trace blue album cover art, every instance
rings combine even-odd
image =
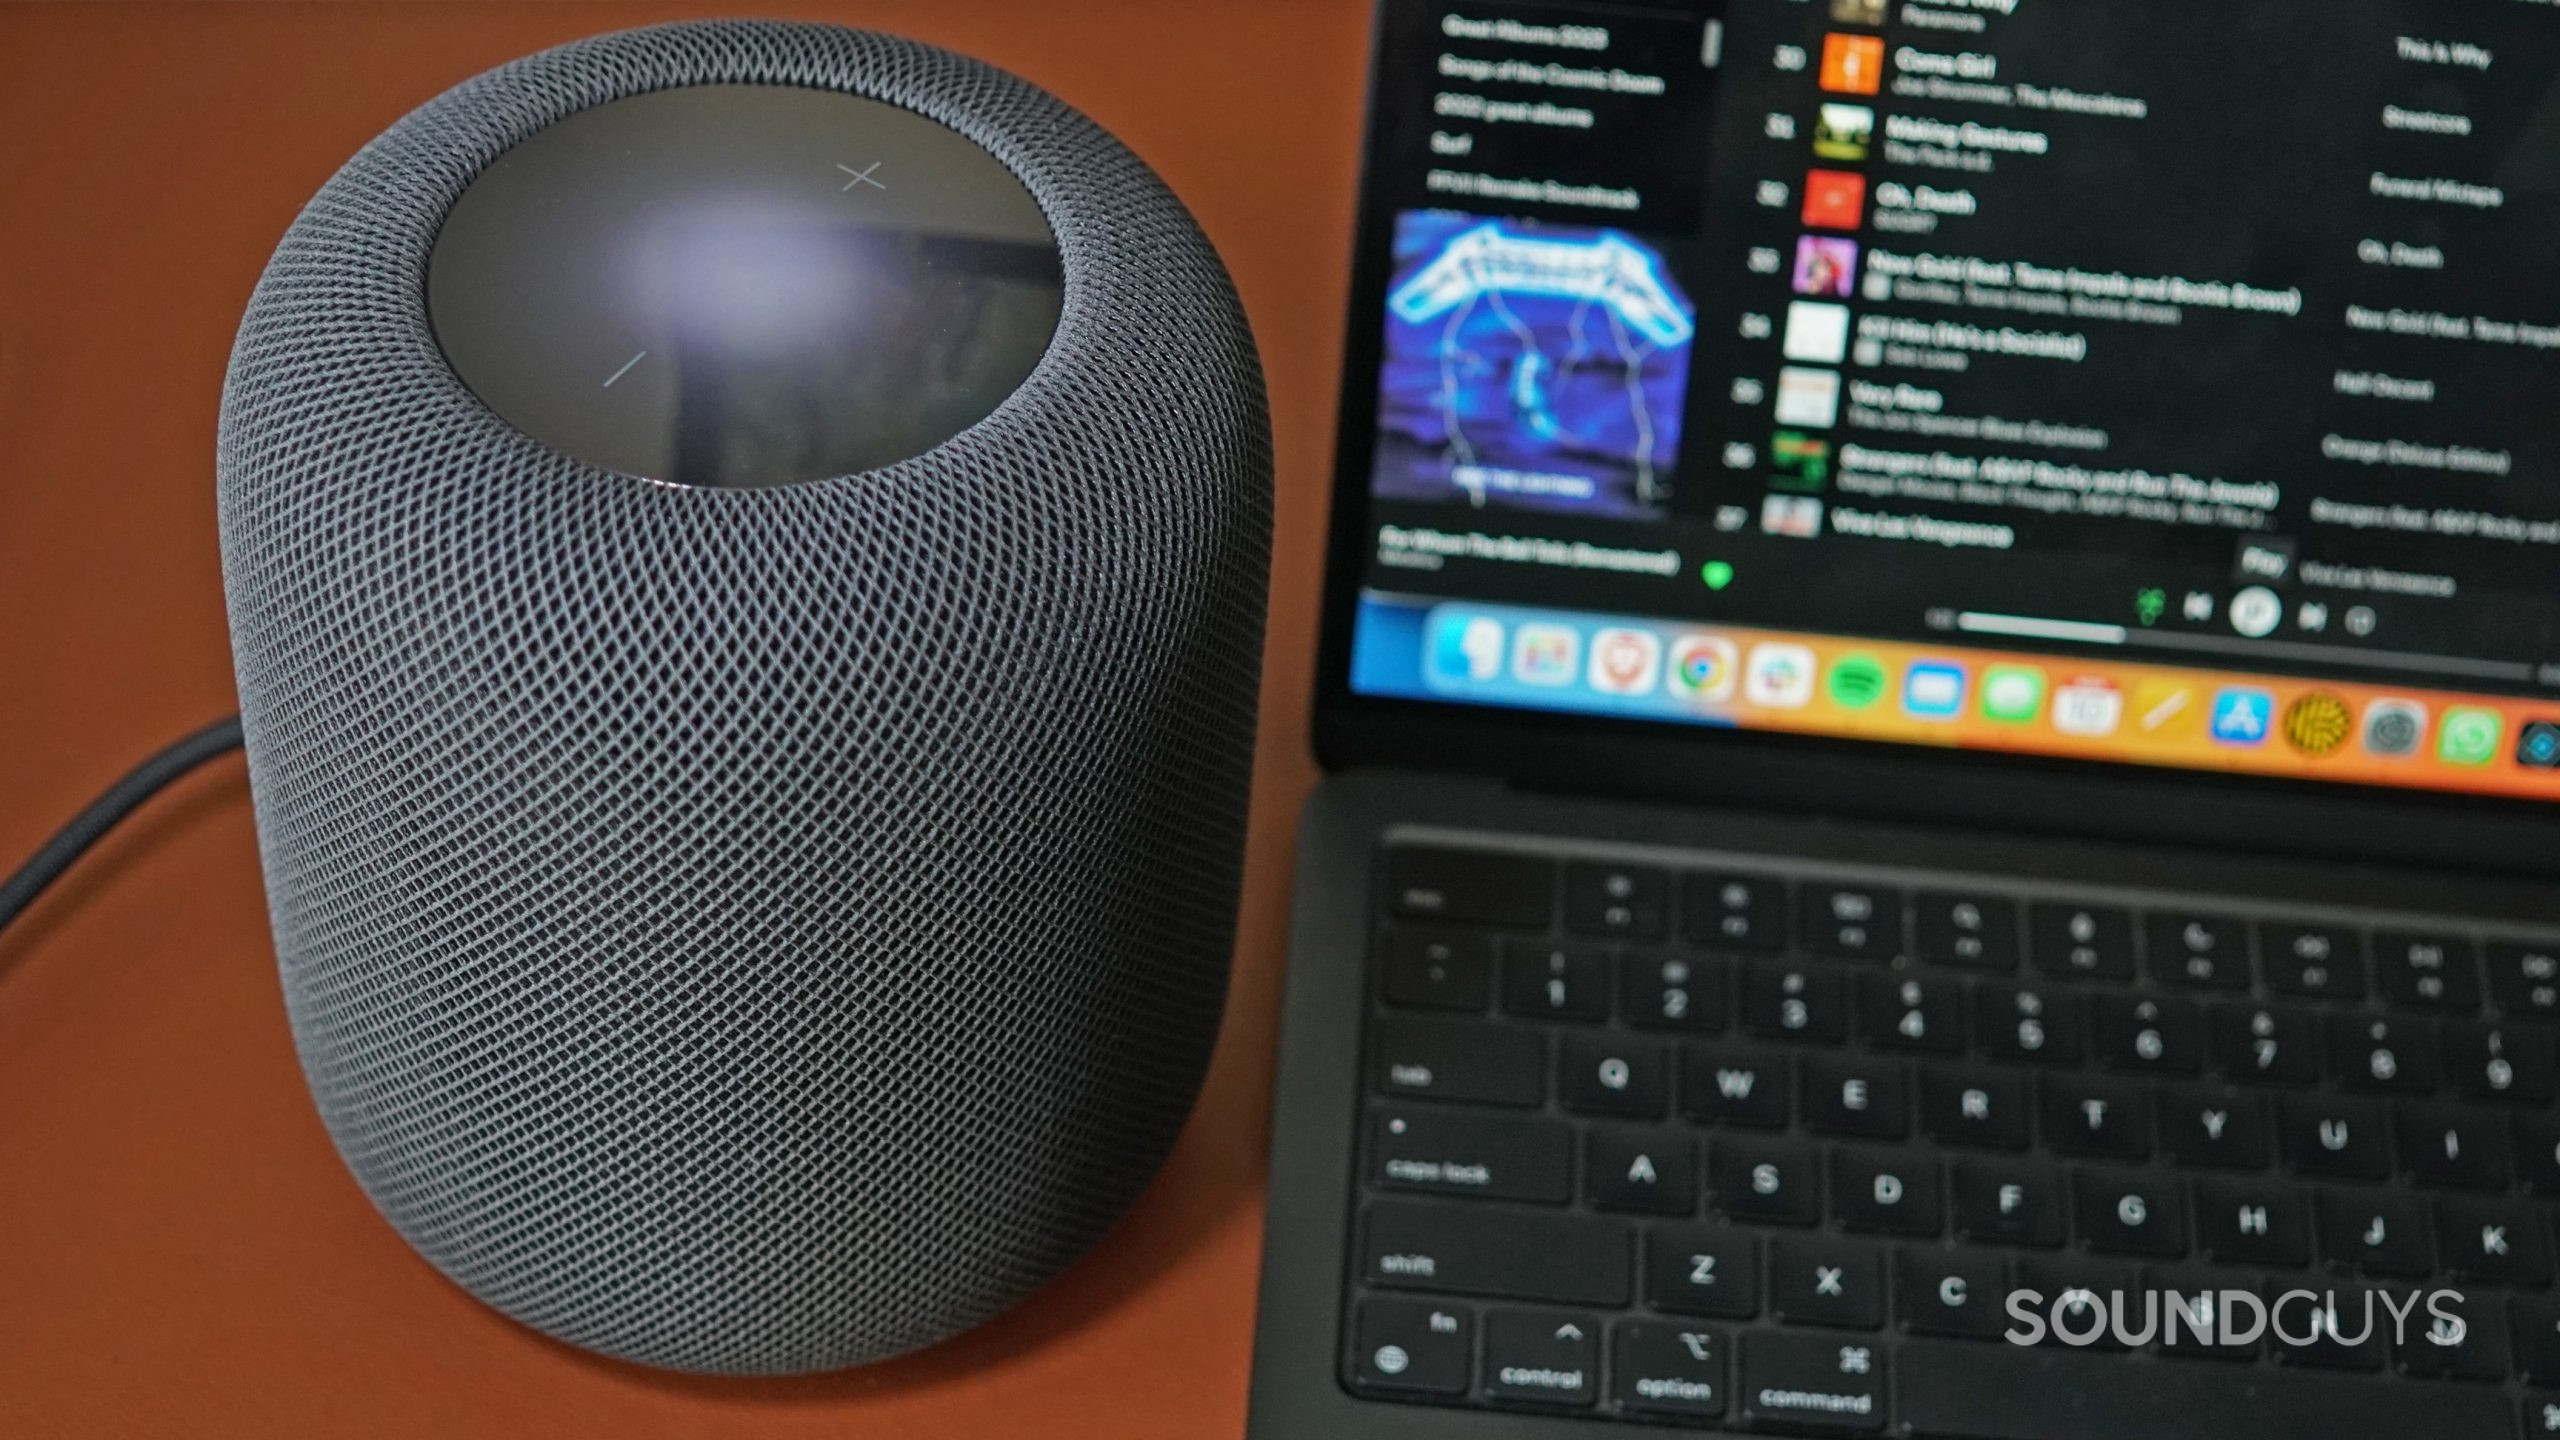
[[[1681,432],[1681,410],[1695,330],[1695,309],[1671,277],[1660,250],[1623,231],[1537,224],[1444,211],[1413,211],[1399,216],[1382,364],[1379,439],[1371,486],[1378,499],[1471,502],[1608,518],[1652,519],[1665,513]]]

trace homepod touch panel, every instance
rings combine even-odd
[[[1268,550],[1270,451],[1260,372],[1234,289],[1197,224],[1143,162],[1058,99],[986,65],[906,40],[816,25],[706,22],[627,32],[563,46],[473,79],[401,120],[333,176],[284,237],[243,318],[223,403],[218,481],[225,580],[261,848],[288,1015],[321,1116],[365,1192],[428,1261],[495,1307],[568,1342],[652,1365],[779,1374],[857,1365],[928,1344],[999,1313],[1088,1247],[1151,1177],[1191,1107],[1222,1013],[1248,788]]]

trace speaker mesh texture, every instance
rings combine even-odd
[[[219,447],[222,552],[263,859],[286,1002],[305,1071],[332,1137],[377,1207],[441,1271],[507,1313],[574,1344],[663,1367],[746,1374],[836,1369],[919,1347],[995,1315],[1091,1245],[1155,1172],[1193,1101],[1223,1007],[1248,784],[1268,548],[1269,432],[1257,357],[1229,279],[1194,221],[1149,169],[1087,119],[1019,78],[914,42],[822,26],[705,22],[621,33],[555,49],[473,79],[401,120],[334,176],[286,234],[245,315],[225,393]],[[695,490],[604,472],[547,450],[480,404],[444,363],[425,314],[425,263],[441,217],[472,177],[515,141],[573,111],[645,91],[704,82],[828,87],[909,107],[971,137],[1012,169],[1046,211],[1064,255],[1064,315],[1036,372],[990,417],[916,461],[770,490]]]

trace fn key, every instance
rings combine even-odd
[[[1354,1376],[1361,1388],[1404,1393],[1458,1395],[1467,1390],[1472,1349],[1472,1318],[1465,1307],[1374,1296],[1361,1302],[1355,1334]]]

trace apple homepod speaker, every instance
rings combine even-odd
[[[1153,1174],[1192,1104],[1222,1011],[1246,805],[1268,551],[1270,444],[1260,370],[1232,284],[1193,219],[1149,169],[1082,115],[1021,79],[928,46],[843,28],[702,22],[601,36],[502,67],[433,100],[362,149],[291,225],[247,308],[223,397],[218,487],[225,580],[261,851],[291,1028],[327,1130],[375,1205],[438,1269],[501,1310],[580,1347],[688,1371],[780,1374],[855,1365],[927,1344],[1001,1311],[1089,1246]]]

